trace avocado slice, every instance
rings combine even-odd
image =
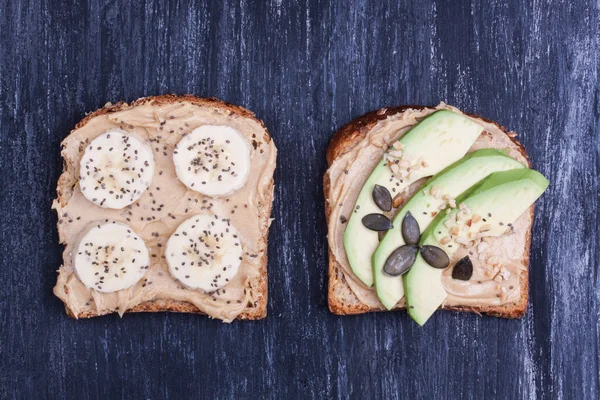
[[[407,186],[421,178],[434,175],[457,160],[462,158],[483,130],[482,126],[462,115],[446,110],[440,110],[431,114],[413,127],[399,139],[401,150],[391,147],[373,171],[364,185],[358,197],[344,233],[344,246],[349,263],[354,274],[367,286],[373,286],[371,258],[379,243],[378,233],[367,229],[362,223],[362,218],[368,214],[382,212],[374,202],[372,196],[373,189],[376,184],[386,187],[393,197],[404,190]],[[391,162],[399,165],[407,163],[410,167],[408,175],[400,178],[393,174],[390,166]],[[400,159],[396,161],[394,155],[402,151]]]
[[[506,232],[508,225],[514,223],[546,189],[549,184],[548,180],[538,172],[528,169],[517,169],[493,173],[469,189],[456,200],[459,206],[447,214],[443,212],[438,215],[421,236],[420,245],[431,245],[443,248],[451,259],[459,244],[453,240],[446,242],[451,236],[450,231],[454,225],[459,226],[461,236],[468,236],[471,232],[487,236],[500,236]],[[448,296],[440,279],[444,270],[434,268],[427,264],[419,254],[412,267],[403,277],[408,313],[418,324],[423,325]],[[469,220],[472,226],[466,231],[462,229]]]
[[[433,177],[418,191],[407,202],[393,219],[393,228],[387,232],[374,253],[372,259],[374,283],[379,299],[387,309],[392,309],[404,295],[403,283],[400,276],[388,276],[383,270],[386,260],[395,249],[405,244],[401,231],[402,220],[409,211],[416,220],[422,232],[428,226],[444,205],[448,203],[443,197],[447,195],[454,199],[466,190],[493,172],[526,168],[523,164],[508,156],[502,151],[495,149],[482,149],[469,154],[445,169]]]

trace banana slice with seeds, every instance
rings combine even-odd
[[[93,203],[104,208],[121,209],[131,204],[139,199],[152,182],[155,164],[151,147],[139,136],[119,130],[112,130],[97,137],[88,145],[80,162],[80,188],[83,195]]]
[[[101,292],[113,292],[128,288],[137,283],[144,275],[149,265],[149,258],[148,251],[143,240],[128,225],[114,221],[106,221],[102,223],[92,223],[81,233],[75,247],[73,263],[76,274],[85,286]]]
[[[212,292],[224,286],[237,274],[242,258],[242,246],[236,230],[231,224],[230,220],[215,215],[199,214],[181,223],[172,236],[168,240],[165,253],[170,272],[173,277],[189,288]]]
[[[183,138],[175,147],[173,158],[179,180],[190,189],[211,197],[227,196],[240,189],[245,183],[250,167],[250,145],[247,139],[237,130],[228,126],[205,125],[195,129]]]

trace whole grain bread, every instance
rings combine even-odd
[[[130,103],[120,102],[113,104],[107,103],[104,107],[89,114],[76,125],[72,132],[85,125],[97,116],[114,113],[148,103],[155,105],[172,104],[186,102],[196,105],[224,109],[243,118],[247,118],[259,123],[264,130],[265,140],[270,143],[271,139],[267,129],[262,121],[256,118],[252,112],[242,107],[225,102],[215,98],[200,98],[189,94],[181,95],[168,94],[163,95],[144,97]],[[251,295],[245,311],[238,315],[236,319],[247,320],[258,320],[266,317],[267,311],[268,288],[267,267],[268,256],[266,249],[260,258],[259,276],[248,282],[248,289]],[[141,303],[125,312],[174,312],[204,314],[200,309],[188,302],[166,299],[156,299]],[[59,179],[57,187],[57,200],[62,204],[68,203],[78,179],[75,173],[75,166],[78,161],[65,159],[65,155],[63,152],[63,171]],[[272,177],[265,195],[266,202],[260,205],[260,218],[266,228],[260,239],[261,248],[267,249],[269,219],[272,208],[274,181]],[[110,311],[102,313],[92,312],[85,312],[75,315],[65,303],[66,312],[70,317],[83,318],[89,318],[109,314],[115,311]]]
[[[353,120],[338,130],[334,135],[328,147],[326,155],[327,162],[329,168],[336,159],[351,150],[378,122],[395,114],[402,113],[409,109],[415,109],[419,110],[428,109],[434,110],[434,107],[428,107],[413,105],[404,105],[397,107],[386,108],[370,112]],[[374,308],[361,302],[353,292],[346,282],[343,271],[339,267],[333,253],[329,247],[328,282],[328,305],[331,312],[338,315],[351,315],[371,312],[388,311],[384,308]],[[520,275],[521,295],[518,301],[497,306],[460,306],[444,307],[443,310],[470,312],[506,318],[520,318],[525,314],[528,300],[528,270]],[[519,153],[523,155],[527,161],[529,168],[531,164],[523,146],[515,139],[516,133],[508,130],[504,127],[494,122],[474,114],[464,113],[469,116],[495,125],[510,138]],[[327,224],[330,223],[331,208],[327,200],[330,187],[329,175],[325,173],[324,178],[325,210]],[[528,268],[532,225],[527,230],[525,250],[522,258],[524,265]],[[534,210],[533,204],[528,211],[533,222]],[[401,310],[405,307],[396,307],[392,311]]]

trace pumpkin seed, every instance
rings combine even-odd
[[[445,251],[438,247],[429,245],[425,245],[420,247],[421,254],[424,260],[432,267],[440,269],[444,269],[448,267],[449,263],[449,258]]]
[[[383,272],[389,276],[398,276],[404,274],[411,268],[415,261],[418,249],[418,246],[414,245],[403,245],[392,252],[385,262]]]
[[[390,220],[384,214],[372,213],[374,214],[369,214],[363,217],[362,220],[363,225],[368,229],[375,231],[385,231],[391,229],[393,226]]]
[[[372,197],[376,205],[383,211],[387,212],[391,211],[392,207],[392,198],[390,193],[386,187],[376,184],[375,185],[372,192]]]
[[[473,272],[473,266],[471,261],[468,255],[458,261],[453,268],[452,275],[452,279],[467,281],[471,279]]]
[[[417,221],[412,215],[409,210],[404,217],[402,222],[401,231],[403,238],[406,244],[411,245],[415,245],[419,242],[420,234],[420,229]]]

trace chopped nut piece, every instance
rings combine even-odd
[[[498,256],[492,256],[487,259],[487,263],[492,265],[496,265],[498,264],[500,260]]]
[[[455,238],[455,242],[461,244],[466,245],[470,242],[465,237],[459,236]]]
[[[508,280],[509,278],[512,274],[508,270],[503,267],[502,267],[500,272],[504,280]]]
[[[485,232],[491,230],[491,225],[489,224],[484,224],[479,228],[480,232]]]
[[[459,227],[458,226],[454,226],[450,229],[450,233],[453,235],[458,235],[459,231]]]
[[[451,240],[451,238],[449,237],[444,237],[444,238],[440,240],[440,244],[444,245],[448,244]]]
[[[389,156],[396,158],[401,158],[402,156],[402,151],[398,150],[394,150],[392,151],[388,152]]]
[[[489,246],[486,242],[481,242],[477,248],[477,252],[479,253],[482,253],[486,251],[489,247]]]
[[[403,196],[399,194],[393,200],[393,204],[392,204],[394,208],[397,208],[404,203],[404,198]]]
[[[475,223],[479,222],[482,218],[480,215],[476,214],[474,214],[472,218],[472,222]]]
[[[439,190],[435,185],[433,186],[432,186],[430,190],[430,194],[434,196],[437,194],[438,194]]]

